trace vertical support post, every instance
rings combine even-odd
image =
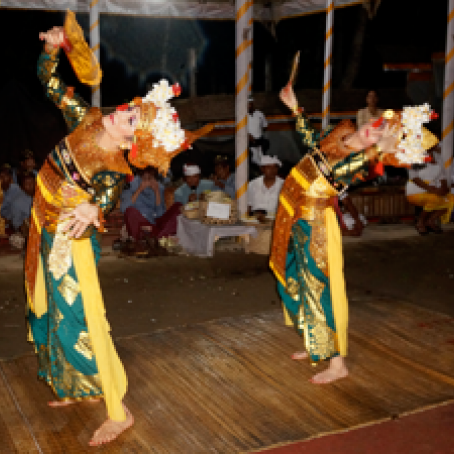
[[[444,83],[443,103],[442,122],[442,156],[444,165],[449,171],[448,183],[451,183],[454,138],[453,134],[454,120],[454,0],[449,0],[448,7],[447,39],[446,44],[445,62]]]
[[[188,56],[189,78],[189,96],[192,98],[197,96],[197,84],[196,80],[197,62],[196,48],[190,48],[188,51]]]
[[[251,5],[248,11],[248,23],[249,31],[248,35],[249,41],[248,53],[249,81],[249,94],[252,95],[253,89],[253,27],[254,23],[253,14],[253,1],[250,1]]]
[[[249,53],[250,41],[248,36],[250,24],[249,23],[252,13],[253,1],[249,0],[235,0],[236,14],[236,121],[235,125],[236,183],[236,195],[240,216],[246,214],[247,210],[248,157],[248,134],[247,130],[248,114],[247,107],[250,83],[249,78]]]
[[[332,53],[333,27],[334,15],[334,0],[326,0],[326,22],[325,45],[324,72],[323,100],[322,123],[322,128],[326,128],[329,124],[330,118],[330,105],[331,85],[332,67],[331,69]]]
[[[89,24],[90,42],[90,46],[98,61],[100,61],[100,31],[99,24],[100,26],[99,15],[99,0],[91,0],[90,4],[89,19]],[[92,86],[92,107],[101,107],[101,96],[100,85]]]

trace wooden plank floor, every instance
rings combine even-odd
[[[135,426],[114,443],[106,447],[88,448],[87,443],[93,430],[103,422],[104,404],[82,403],[65,408],[51,409],[45,403],[52,398],[50,390],[36,379],[36,357],[28,356],[0,363],[0,453],[82,453],[86,452],[184,454],[220,453],[231,454],[256,450],[281,443],[306,439],[369,424],[454,399],[454,319],[403,303],[378,301],[355,305],[351,314],[349,356],[350,377],[335,384],[323,387],[312,385],[308,380],[315,370],[305,362],[294,362],[289,358],[292,352],[301,348],[301,340],[292,329],[283,326],[281,311],[276,311],[240,318],[229,318],[202,324],[160,331],[152,334],[120,339],[116,344],[129,376],[129,390],[126,401],[136,420]]]

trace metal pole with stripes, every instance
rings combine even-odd
[[[249,74],[250,70],[249,65],[249,48],[251,44],[249,36],[250,20],[252,17],[253,1],[249,0],[235,0],[236,12],[236,118],[235,137],[236,159],[236,196],[238,204],[238,208],[240,216],[246,214],[247,210],[248,157],[248,134],[247,130],[248,114],[247,108],[249,91]]]
[[[444,85],[442,122],[442,156],[445,168],[449,169],[449,183],[451,180],[451,169],[453,161],[453,152],[454,138],[453,134],[454,120],[454,0],[449,0],[448,9],[447,38],[445,60]]]
[[[330,105],[331,83],[332,67],[331,69],[332,53],[333,30],[334,12],[334,0],[326,0],[326,23],[325,46],[324,73],[323,99],[322,120],[322,128],[326,128],[329,124],[330,118]]]
[[[248,64],[249,70],[249,92],[252,96],[253,88],[253,25],[254,21],[253,16],[253,5],[249,8],[248,12],[248,16],[249,32],[248,36],[250,45],[249,46],[248,58],[249,60]]]
[[[100,31],[99,24],[100,26],[99,15],[99,0],[91,0],[90,5],[89,21],[90,29],[90,46],[96,57],[99,62],[100,60]],[[92,86],[92,107],[101,107],[101,96],[100,85]]]

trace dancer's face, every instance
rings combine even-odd
[[[384,126],[374,127],[373,122],[369,122],[363,126],[354,134],[357,140],[361,145],[361,149],[366,149],[371,146],[378,142],[382,135],[384,130]]]
[[[140,107],[136,107],[129,107],[125,110],[117,110],[113,113],[102,118],[102,121],[104,128],[112,142],[116,143],[118,147],[131,148],[133,142],[132,142],[135,130],[140,120]]]

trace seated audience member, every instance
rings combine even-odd
[[[158,239],[176,234],[177,223],[176,219],[180,212],[180,204],[175,203],[166,211],[164,196],[164,186],[157,181],[157,170],[151,167],[148,167],[142,171],[140,176],[136,176],[130,184],[129,188],[123,191],[120,204],[120,209],[123,214],[128,235],[136,243],[145,238]],[[148,241],[146,245],[143,243],[137,246],[137,250],[132,252],[137,252],[142,246],[148,251],[148,246],[153,246],[157,247],[158,243],[155,241]]]
[[[24,238],[27,237],[29,220],[31,213],[32,201],[32,197],[21,189],[18,185],[13,182],[12,170],[10,166],[5,165],[0,168],[0,182],[3,193],[3,200],[0,212],[0,216],[4,218],[14,233],[20,233]],[[34,180],[32,184],[28,176],[25,180],[28,190],[32,185],[34,191]]]
[[[20,162],[20,166],[18,170],[13,169],[13,182],[20,185],[20,181],[23,176],[27,173],[32,173],[35,177],[37,176],[36,163],[33,153],[29,150],[25,150],[23,154]]]
[[[200,176],[201,172],[200,167],[194,164],[185,164],[183,167],[183,172],[184,184],[177,189],[174,194],[174,201],[185,205],[190,202],[193,202],[201,199],[204,191],[210,191],[215,189],[213,181],[201,179]]]
[[[267,215],[275,215],[277,209],[279,197],[284,181],[278,175],[279,169],[282,165],[279,158],[265,155],[261,157],[260,168],[262,175],[249,183],[247,192],[248,212],[252,214],[256,214],[260,216]]]
[[[213,190],[221,190],[231,197],[231,199],[235,199],[236,196],[235,191],[235,174],[230,172],[230,167],[228,162],[228,158],[223,156],[217,156],[215,160],[215,170],[213,178],[214,186]]]
[[[356,121],[358,129],[367,123],[372,120],[376,120],[381,117],[384,110],[377,108],[379,98],[375,90],[371,90],[367,92],[366,101],[367,107],[360,109],[357,113],[357,117]]]
[[[21,176],[21,178],[19,182],[21,189],[28,195],[33,198],[34,197],[36,181],[36,175],[32,172],[28,172]]]
[[[443,164],[441,156],[441,147],[438,145],[429,151],[433,162],[419,166],[415,166],[409,170],[409,180],[406,186],[406,192],[407,200],[412,204],[421,207],[423,209],[417,220],[415,227],[419,234],[424,235],[430,232],[438,233],[442,233],[442,229],[438,226],[438,221],[444,224],[449,222],[454,205],[454,196],[450,193],[447,182],[448,181],[447,172]]]

